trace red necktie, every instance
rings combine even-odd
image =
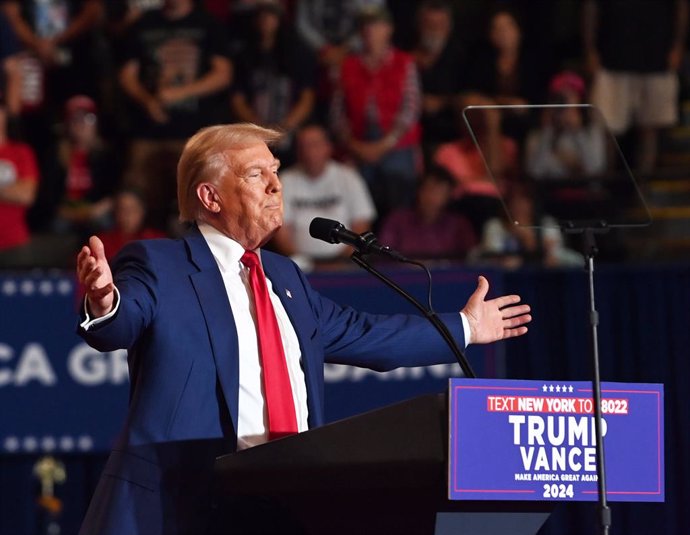
[[[257,255],[252,251],[245,251],[241,261],[249,270],[249,280],[254,299],[258,342],[269,427],[269,439],[278,438],[298,432],[294,402],[287,365],[278,324],[270,298],[265,276],[260,262]]]

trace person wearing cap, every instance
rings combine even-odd
[[[338,87],[333,97],[331,114],[333,131],[345,149],[357,164],[370,189],[380,218],[396,207],[411,205],[416,189],[418,162],[420,151],[421,130],[419,122],[421,99],[420,87],[417,70],[412,56],[397,49],[391,42],[393,27],[390,14],[385,8],[374,6],[360,11],[359,22],[362,52],[349,54],[342,65]]]
[[[266,524],[274,512],[265,506],[262,510],[226,509],[213,494],[213,468],[216,457],[324,424],[324,361],[382,370],[455,361],[451,351],[429,322],[417,314],[372,315],[338,304],[318,294],[292,260],[262,248],[283,224],[282,186],[278,174],[279,162],[268,147],[281,138],[277,131],[250,124],[230,124],[204,128],[187,142],[178,166],[178,200],[182,219],[192,225],[184,239],[143,240],[126,245],[110,267],[102,242],[95,235],[77,256],[77,274],[86,291],[78,333],[99,352],[127,347],[130,378],[130,402],[127,417],[99,483],[81,529],[80,535],[208,535],[215,514],[215,534],[284,533],[285,525]],[[531,317],[517,295],[486,299],[489,282],[483,276],[462,311],[438,314],[460,345],[487,343],[524,334]]]
[[[591,176],[605,171],[607,150],[606,133],[600,118],[591,111],[577,107],[584,99],[586,90],[584,80],[577,74],[571,71],[564,71],[554,76],[549,83],[549,102],[558,106],[545,108],[541,112],[541,124],[539,128],[529,132],[525,146],[525,165],[528,175],[534,178],[549,179],[578,178],[584,176]]]
[[[64,129],[58,141],[57,162],[55,171],[58,190],[55,195],[60,199],[52,226],[54,231],[66,235],[73,235],[81,241],[84,237],[107,228],[110,224],[113,203],[112,194],[117,182],[119,167],[116,159],[99,134],[97,108],[93,99],[84,95],[76,95],[68,100],[65,106]]]

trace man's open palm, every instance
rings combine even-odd
[[[480,275],[477,288],[470,298],[462,311],[465,315],[470,325],[470,342],[475,343],[488,343],[525,334],[528,330],[525,324],[531,322],[530,305],[520,304],[521,298],[517,295],[504,296],[489,300],[485,300],[489,287],[489,283],[485,277]]]

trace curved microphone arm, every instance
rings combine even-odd
[[[433,325],[437,329],[452,351],[465,376],[469,378],[475,378],[476,376],[464,353],[460,348],[446,326],[436,314],[433,310],[428,310],[412,296],[390,279],[377,270],[366,261],[361,253],[355,251],[351,256],[352,261],[376,277],[398,293],[418,309]]]

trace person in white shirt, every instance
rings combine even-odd
[[[335,245],[311,238],[308,228],[313,218],[320,217],[338,221],[353,231],[360,234],[370,229],[376,215],[376,210],[364,180],[355,169],[332,159],[333,146],[325,129],[317,124],[310,124],[300,129],[297,135],[298,164],[280,174],[283,187],[284,222],[274,238],[274,244],[280,253],[293,257],[303,268],[313,261],[316,265],[345,259],[352,253],[352,249],[344,244]]]

